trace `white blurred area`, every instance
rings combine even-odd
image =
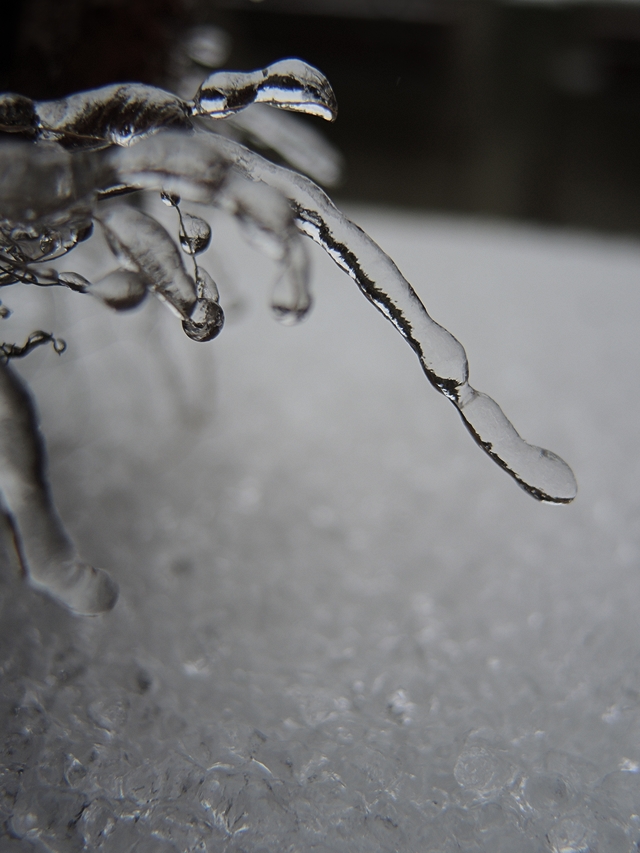
[[[435,318],[460,339],[467,349],[473,386],[494,396],[524,437],[557,452],[573,466],[581,489],[573,506],[551,508],[528,497],[474,445],[455,410],[431,388],[404,341],[321,252],[313,250],[315,309],[299,328],[281,328],[267,314],[268,284],[276,270],[242,242],[233,224],[214,217],[214,247],[201,263],[219,280],[222,304],[241,295],[245,307],[211,344],[193,344],[164,306],[150,300],[136,313],[116,316],[86,295],[15,286],[2,294],[14,317],[3,323],[4,338],[18,341],[39,326],[67,339],[68,351],[60,358],[44,347],[16,365],[34,392],[46,438],[56,502],[85,559],[109,569],[120,585],[121,599],[112,614],[90,619],[74,617],[23,584],[7,558],[0,588],[1,708],[11,747],[0,760],[2,850],[215,851],[438,851],[632,853],[640,839],[640,660],[638,641],[640,463],[636,382],[640,359],[640,245],[635,241],[555,230],[360,208],[347,211],[394,259]],[[64,263],[91,278],[93,255],[76,250]]]

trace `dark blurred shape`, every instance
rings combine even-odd
[[[80,90],[94,88],[113,82],[139,82],[159,84],[163,81],[174,37],[186,21],[185,3],[181,0],[24,0],[14,6],[14,27],[12,67],[5,77],[9,88],[37,99],[55,98]]]
[[[190,98],[201,78],[187,75],[177,38],[195,24],[229,33],[230,43],[220,40],[220,57],[233,47],[224,67],[250,71],[289,56],[297,56],[320,68],[331,81],[340,105],[339,121],[321,129],[346,155],[346,177],[339,196],[348,199],[640,233],[640,6],[599,4],[502,4],[474,0],[155,0],[26,0],[12,5],[2,30],[4,87],[37,98],[50,98],[114,82],[137,81],[180,89]]]
[[[477,213],[640,233],[640,7],[604,5],[519,5],[411,0],[219,0],[215,3],[203,1],[199,12],[231,31],[235,46],[228,63],[237,68],[259,67],[287,54],[299,56],[320,68],[330,80],[338,98],[339,120],[324,131],[346,156],[346,179],[339,192],[342,198],[465,213]]]
[[[264,2],[269,11],[289,14],[302,15],[306,14],[353,18],[362,18],[402,20],[411,22],[422,21],[431,21],[438,18],[450,18],[452,14],[456,14],[456,4],[446,0],[265,0],[221,0],[216,4],[218,8],[246,10]]]

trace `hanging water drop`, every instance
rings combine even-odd
[[[203,218],[186,213],[181,213],[180,222],[179,238],[182,249],[188,254],[195,255],[202,253],[209,247],[211,240],[211,227]]]
[[[191,315],[188,319],[182,321],[183,328],[188,337],[197,342],[205,342],[213,339],[219,334],[224,324],[224,313],[218,301],[219,297],[218,288],[209,273],[201,267],[197,267],[196,284],[197,300]]]

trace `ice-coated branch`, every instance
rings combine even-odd
[[[112,145],[127,145],[162,128],[188,129],[193,127],[192,116],[222,118],[235,113],[254,103],[265,103],[282,109],[319,116],[333,121],[337,114],[336,98],[328,81],[317,69],[298,59],[285,59],[256,72],[215,72],[206,79],[192,100],[186,100],[156,87],[137,83],[115,84],[49,101],[34,101],[22,95],[8,93],[0,95],[0,131],[16,134],[38,141],[54,141],[69,149],[103,148]]]
[[[575,478],[569,466],[558,455],[523,440],[494,400],[474,389],[468,382],[468,364],[464,348],[457,339],[431,318],[416,293],[394,263],[374,241],[339,211],[322,190],[306,177],[275,165],[235,142],[212,134],[198,133],[181,143],[175,134],[163,133],[127,151],[115,152],[111,162],[123,181],[150,188],[158,174],[146,170],[145,162],[162,162],[161,151],[170,152],[181,145],[188,145],[189,156],[173,159],[175,170],[170,178],[172,187],[180,186],[183,196],[205,203],[220,204],[225,201],[225,188],[230,170],[246,179],[269,187],[288,200],[299,229],[324,248],[333,259],[357,284],[365,296],[400,332],[417,354],[428,380],[456,406],[465,424],[478,444],[531,495],[540,500],[555,503],[569,503],[578,492]],[[198,180],[198,175],[209,173],[217,169],[219,183],[206,189]]]
[[[201,342],[210,340],[218,334],[223,324],[222,310],[202,277],[198,275],[196,266],[196,282],[187,274],[178,248],[166,230],[151,216],[126,205],[119,205],[107,209],[98,216],[110,246],[123,268],[137,274],[151,290],[170,306],[183,322],[183,328],[188,336]]]
[[[117,600],[117,586],[107,573],[82,561],[55,510],[45,472],[44,448],[31,398],[23,383],[9,366],[0,361],[0,489],[4,512],[9,520],[24,571],[32,586],[45,592],[78,614],[90,615],[110,610]]]

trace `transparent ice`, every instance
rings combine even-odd
[[[309,255],[303,235],[320,245],[408,342],[432,385],[454,403],[477,443],[535,498],[565,504],[575,496],[575,479],[561,458],[523,441],[492,399],[471,389],[463,346],[428,315],[420,298],[389,257],[308,178],[275,165],[202,123],[264,103],[333,119],[336,105],[326,79],[296,59],[253,73],[214,72],[191,100],[131,83],[41,104],[11,94],[2,99],[3,128],[25,138],[0,149],[3,189],[3,285],[15,284],[14,319],[34,286],[53,287],[64,340],[87,335],[86,358],[49,395],[27,365],[22,369],[46,405],[75,383],[76,405],[63,408],[58,436],[76,461],[66,469],[101,490],[84,538],[96,562],[111,565],[124,592],[119,608],[103,620],[84,622],[17,582],[19,571],[73,613],[96,613],[114,606],[116,583],[80,558],[53,505],[33,403],[15,369],[2,365],[2,489],[6,530],[2,604],[4,753],[0,773],[6,849],[103,850],[631,850],[638,840],[634,722],[618,735],[619,751],[601,728],[629,719],[625,693],[601,710],[595,728],[582,714],[579,659],[576,693],[555,696],[556,664],[529,657],[532,639],[543,645],[544,607],[532,589],[504,586],[501,572],[466,576],[459,531],[497,543],[513,541],[491,503],[465,462],[464,483],[433,466],[427,487],[388,417],[404,408],[395,371],[368,345],[339,288],[319,329],[340,362],[326,376],[306,358],[273,372],[256,327],[226,366],[238,404],[207,438],[202,426],[211,419],[211,365],[184,345],[211,340],[222,330],[224,292],[203,265],[211,240],[243,257],[219,214],[231,214],[250,244],[267,257],[253,271],[261,279],[266,265],[276,274],[270,304],[277,318],[290,325],[307,315],[311,305]],[[353,393],[339,336],[379,374],[379,409],[350,407],[339,440],[327,420],[308,415],[310,387],[331,414],[333,393]],[[120,311],[138,306],[151,292],[177,315],[187,336],[181,341],[151,307],[98,331],[82,293]],[[100,387],[110,442],[90,446],[77,418]],[[433,536],[440,594],[426,595],[421,554],[425,523]],[[44,342],[63,349],[62,339],[40,332],[4,349],[5,362]],[[235,127],[277,149],[277,135],[259,123]],[[289,424],[306,424],[308,448],[293,451]],[[342,472],[338,489],[327,490],[328,448]],[[134,368],[147,363],[149,385],[135,391]],[[263,422],[246,411],[247,398],[264,402]],[[110,390],[122,379],[133,383],[122,404]],[[139,406],[159,406],[160,416],[143,413],[140,433],[134,423]],[[349,472],[359,471],[361,496],[350,495]],[[103,376],[101,384],[80,377],[91,365]],[[61,269],[61,257],[72,249],[76,270]],[[102,239],[114,262],[106,266],[96,247]],[[288,478],[309,477],[304,497]],[[468,588],[456,605],[449,596],[458,583]],[[438,431],[440,448],[450,447],[449,427]],[[298,166],[296,146],[280,151]],[[550,656],[567,644],[561,631]],[[474,583],[488,605],[477,608]],[[505,607],[516,623],[500,620]],[[267,435],[274,451],[262,454]]]
[[[555,454],[523,441],[494,400],[469,386],[466,353],[458,341],[431,318],[407,280],[380,247],[338,210],[319,187],[302,175],[276,166],[235,141],[196,125],[203,118],[226,118],[258,102],[334,120],[338,109],[330,85],[319,71],[295,58],[252,72],[213,71],[201,84],[192,101],[141,84],[117,84],[55,101],[36,102],[11,93],[0,98],[0,121],[4,130],[29,140],[5,144],[2,149],[2,278],[4,284],[63,285],[82,293],[93,293],[113,308],[130,308],[142,301],[146,289],[158,295],[181,320],[185,333],[194,340],[205,343],[218,335],[225,319],[214,280],[194,259],[210,245],[211,229],[205,218],[180,210],[181,200],[222,208],[241,221],[251,241],[282,265],[271,299],[274,314],[285,323],[297,323],[311,308],[308,259],[301,233],[318,243],[355,281],[364,295],[394,324],[415,351],[430,382],[454,403],[477,443],[527,491],[540,500],[568,504],[576,494],[576,481],[570,468]],[[98,279],[96,286],[80,274],[33,267],[65,254],[91,236],[94,222],[99,223],[119,267]],[[180,246],[193,260],[193,274],[186,270],[179,246],[155,217],[117,198],[124,192],[156,191],[178,212]],[[34,580],[62,570],[44,566],[74,566],[84,584],[88,576],[82,564],[52,544],[51,557],[41,556],[42,569],[31,569],[24,545],[24,571]],[[3,490],[18,542],[26,536],[12,504],[17,473],[12,473]],[[50,501],[38,498],[33,510],[36,526],[50,527]],[[40,493],[45,477],[42,463],[37,477],[25,471],[20,487]],[[36,422],[24,393],[22,422]],[[114,595],[99,594],[88,608],[115,601]],[[64,601],[66,593],[52,585],[51,592]],[[42,456],[41,443],[33,430],[36,451]],[[97,573],[95,583],[103,583],[104,574]]]

